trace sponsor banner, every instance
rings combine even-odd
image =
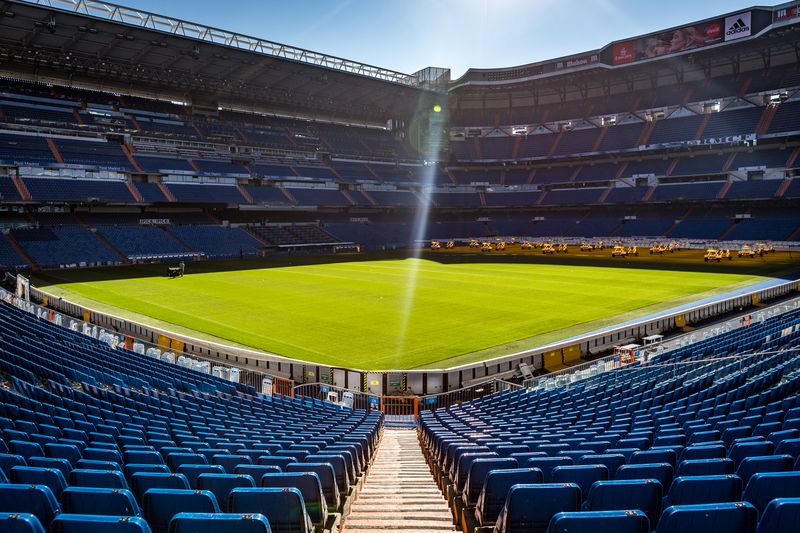
[[[620,65],[630,63],[636,60],[636,41],[629,41],[627,42],[614,44],[613,49],[613,65]]]
[[[150,218],[146,219],[139,219],[139,225],[149,225],[166,226],[170,225],[170,219],[166,218]]]
[[[565,59],[565,60],[556,62],[554,66],[556,71],[580,67],[598,62],[599,58],[599,54],[591,54],[589,55],[579,56]]]
[[[800,5],[796,5],[790,7],[779,9],[774,12],[773,19],[774,22],[782,22],[798,18],[800,18]]]
[[[726,42],[750,36],[752,33],[751,18],[752,20],[752,12],[747,12],[727,17],[726,16],[724,25],[725,31],[725,35],[724,39]]]
[[[622,65],[642,60],[664,56],[719,43],[724,41],[723,19],[717,19],[712,21],[684,27],[613,45],[612,50],[612,60],[614,65]]]

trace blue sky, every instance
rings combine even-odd
[[[749,0],[672,0],[668,2],[649,0],[223,0],[116,0],[128,6],[235,31],[408,73],[430,66],[451,67],[454,79],[470,67],[483,68],[513,66],[596,49],[613,41],[718,15],[754,5],[776,5],[782,2]]]

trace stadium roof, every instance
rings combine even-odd
[[[435,82],[445,80],[450,73],[444,69],[426,69],[415,74],[407,74],[219,29],[95,0],[0,0],[0,68],[26,72],[38,76],[66,77],[73,81],[101,81],[107,86],[145,86],[154,90],[173,91],[192,96],[194,103],[212,106],[221,98],[234,97],[257,103],[377,120],[408,116],[415,111],[420,97],[437,89]]]

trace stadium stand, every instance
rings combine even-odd
[[[780,507],[783,498],[795,498],[800,490],[800,476],[794,469],[797,448],[791,448],[797,427],[800,367],[795,351],[799,343],[800,311],[795,310],[765,321],[750,329],[738,330],[655,356],[645,365],[638,364],[580,380],[570,386],[501,393],[448,408],[424,412],[421,416],[422,441],[436,478],[450,503],[454,520],[467,530],[487,524],[501,505],[495,531],[544,530],[549,522],[551,529],[562,519],[551,519],[562,511],[585,521],[598,520],[615,510],[639,512],[649,526],[642,530],[671,531],[683,514],[715,508],[734,525],[749,524],[743,531],[754,531],[759,517],[763,523],[767,506]],[[473,476],[485,477],[486,467],[492,471],[478,498]],[[532,484],[523,483],[528,472],[535,473]],[[748,511],[746,520],[736,515],[742,508]],[[781,330],[793,333],[776,337]]]
[[[263,398],[247,387],[132,352],[116,351],[111,359],[108,346],[74,331],[36,321],[33,316],[2,302],[0,306],[0,328],[4,330],[3,351],[4,388],[0,392],[3,421],[17,420],[4,428],[4,438],[17,437],[8,442],[20,465],[35,460],[25,448],[35,448],[39,456],[57,457],[67,451],[72,459],[64,461],[67,477],[59,469],[9,465],[5,459],[0,467],[10,483],[0,484],[0,507],[4,512],[29,513],[35,518],[23,519],[52,530],[66,530],[65,520],[74,531],[88,531],[92,522],[116,522],[123,516],[132,517],[140,527],[159,531],[174,530],[183,519],[183,513],[219,513],[230,508],[230,512],[262,513],[275,524],[273,530],[280,531],[281,520],[291,520],[286,510],[303,504],[303,496],[290,479],[274,478],[268,488],[232,489],[241,486],[255,487],[252,476],[200,473],[196,491],[190,489],[185,477],[176,472],[192,454],[176,451],[176,444],[202,452],[213,447],[236,451],[238,455],[214,453],[212,463],[230,457],[229,468],[240,468],[233,463],[249,465],[248,449],[260,457],[304,443],[316,450],[315,464],[334,470],[349,463],[354,481],[362,476],[377,445],[382,428],[382,415],[282,397]],[[109,459],[112,470],[86,470],[74,467],[81,461],[101,457],[101,452]],[[337,501],[323,516],[316,510],[313,514],[323,523],[337,523],[336,515],[342,508]],[[41,446],[36,431],[59,435]],[[298,500],[290,507],[281,499],[288,490]],[[344,483],[341,501],[349,500],[353,491]],[[126,481],[120,469],[139,469]],[[231,515],[219,514],[202,519],[219,520],[230,519]],[[164,470],[160,473],[145,473],[146,466]],[[103,383],[114,383],[114,391],[99,387]],[[302,474],[303,478],[319,479],[316,474]],[[0,518],[4,524],[13,519],[6,514]],[[79,389],[71,387],[70,383],[83,383]],[[360,457],[358,463],[352,460],[354,453]]]

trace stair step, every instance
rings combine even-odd
[[[399,530],[412,533],[456,531],[452,522],[452,515],[445,499],[435,483],[421,450],[416,432],[412,429],[392,428],[387,426],[377,453],[356,501],[352,503],[351,511],[344,523],[343,532],[373,533]]]

